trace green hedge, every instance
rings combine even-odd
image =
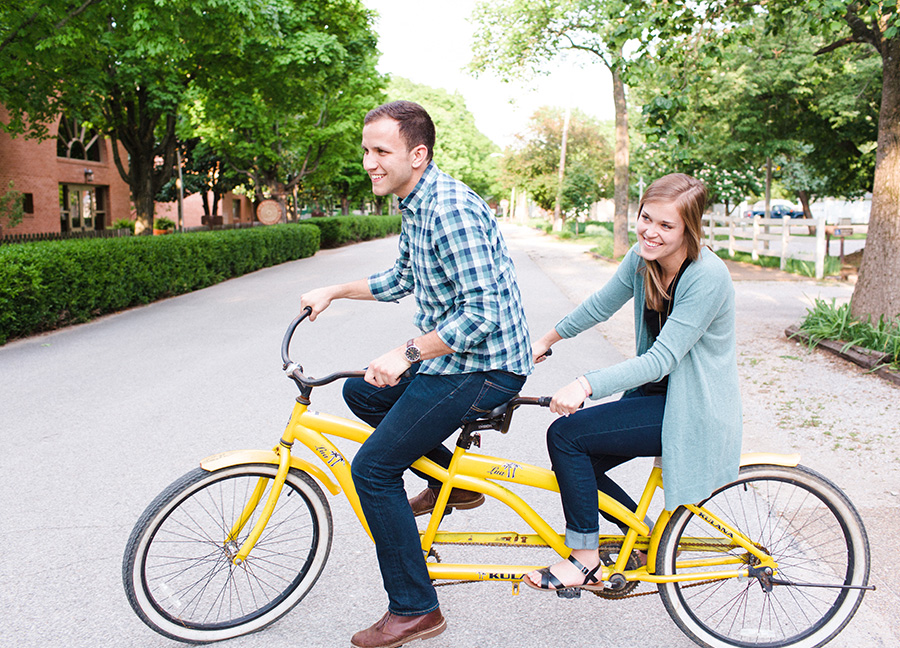
[[[320,229],[321,235],[320,247],[324,249],[337,247],[349,243],[385,237],[392,234],[399,234],[401,227],[401,215],[393,216],[358,216],[316,217],[302,221],[303,224],[311,224],[316,226]]]
[[[248,229],[204,232],[187,235],[149,236],[40,242],[0,246],[0,345],[9,339],[88,320],[96,316],[198,289],[265,267],[314,255],[319,247],[319,228],[303,225],[280,225]]]

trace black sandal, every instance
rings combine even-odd
[[[602,562],[590,570],[583,565],[576,559],[570,555],[567,560],[583,573],[585,577],[581,585],[565,586],[555,575],[550,572],[550,567],[542,568],[536,571],[541,575],[541,585],[535,585],[527,576],[523,576],[521,581],[531,588],[539,591],[554,592],[582,588],[591,590],[603,587],[602,581],[596,577],[596,572],[602,568]]]

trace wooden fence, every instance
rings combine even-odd
[[[764,218],[757,216],[751,219],[735,215],[728,217],[710,215],[703,218],[703,230],[704,242],[714,250],[727,249],[731,255],[737,252],[749,253],[755,261],[761,256],[780,257],[780,268],[784,270],[789,258],[815,263],[815,277],[821,279],[824,275],[825,261],[828,251],[828,239],[832,237],[840,238],[852,234],[867,234],[867,225],[853,225],[849,224],[827,225],[824,217],[813,219],[798,219]]]

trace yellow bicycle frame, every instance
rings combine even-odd
[[[420,533],[423,552],[427,555],[435,544],[461,544],[550,547],[565,558],[570,552],[561,536],[523,499],[505,486],[504,482],[559,492],[553,471],[532,465],[470,452],[457,445],[447,470],[424,457],[414,462],[413,467],[441,481],[443,485],[426,529]],[[363,443],[373,430],[370,426],[339,417],[312,411],[298,399],[278,447],[271,451],[247,450],[214,455],[202,461],[200,466],[209,471],[246,463],[266,463],[279,465],[276,479],[262,478],[225,539],[226,543],[235,541],[262,500],[269,481],[273,482],[259,517],[234,558],[235,564],[240,564],[252,550],[274,509],[288,471],[293,467],[305,471],[316,478],[334,495],[343,490],[365,531],[372,537],[354,486],[348,461],[328,436]],[[600,541],[621,544],[615,565],[603,567],[602,579],[607,581],[612,574],[621,574],[627,579],[655,583],[748,576],[747,562],[735,557],[678,561],[679,568],[735,565],[740,567],[715,572],[681,573],[669,576],[655,575],[655,559],[661,535],[671,514],[662,510],[651,530],[644,521],[655,492],[663,487],[661,467],[657,464],[651,471],[636,510],[631,511],[602,492],[598,492],[598,507],[627,525],[630,530],[622,536],[603,536]],[[512,509],[534,530],[534,534],[483,532],[441,532],[439,527],[452,487],[476,491],[501,501]],[[502,564],[457,564],[428,562],[429,575],[434,579],[519,581],[523,575],[542,566]],[[698,546],[718,548],[739,546],[757,559],[759,566],[777,568],[771,557],[732,526],[702,508],[693,505],[686,507],[710,524],[718,534],[707,538],[685,539],[685,543],[696,541]],[[799,461],[799,455],[754,454],[742,456],[742,465],[762,463],[795,466]],[[337,484],[316,464],[290,455],[294,442],[300,442],[326,464]],[[647,566],[627,570],[628,559],[634,548],[648,552]]]

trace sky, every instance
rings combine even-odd
[[[524,130],[529,118],[538,107],[546,105],[563,107],[567,104],[601,120],[613,120],[614,113],[610,75],[599,61],[593,62],[589,54],[575,53],[551,65],[552,74],[526,82],[505,83],[493,75],[482,75],[477,79],[463,69],[471,59],[471,45],[474,28],[468,21],[479,0],[362,0],[365,5],[379,13],[375,28],[379,36],[380,61],[378,67],[379,72],[407,78],[417,83],[459,92],[463,96],[479,130],[502,147],[512,143],[515,134]]]

